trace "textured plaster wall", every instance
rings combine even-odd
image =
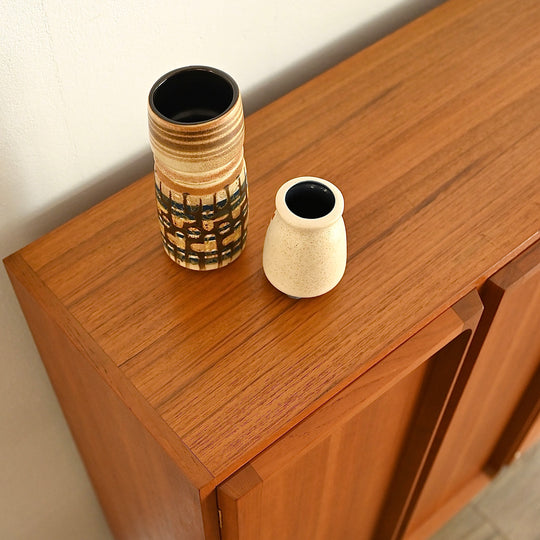
[[[208,64],[226,70],[238,81],[248,114],[441,2],[437,0],[334,0],[253,2],[246,0],[89,1],[31,0],[0,0],[0,257],[4,257],[151,170],[152,163],[147,138],[145,102],[148,89],[157,77],[173,68],[188,64]],[[3,268],[0,272],[0,535],[1,539],[78,540],[106,540],[110,535]]]

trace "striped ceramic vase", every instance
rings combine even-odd
[[[198,270],[209,270],[226,266],[239,256],[246,242],[248,210],[247,178],[243,147],[244,135],[244,122],[241,98],[237,84],[230,76],[220,70],[203,66],[191,66],[175,70],[161,77],[150,90],[148,107],[150,140],[154,156],[155,186],[160,227],[165,251],[170,258],[183,267]]]

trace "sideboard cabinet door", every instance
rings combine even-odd
[[[409,524],[409,530],[416,537],[423,538],[460,508],[503,465],[509,462],[524,443],[531,444],[533,438],[538,435],[535,424],[540,406],[540,241],[536,243],[496,273],[485,283],[480,292],[485,309],[472,341],[452,399],[457,405],[448,429],[425,484]]]
[[[433,444],[472,333],[483,309],[475,290],[396,349],[218,487],[218,504],[221,511],[223,540],[358,540],[376,537],[389,539],[399,528],[429,451]]]

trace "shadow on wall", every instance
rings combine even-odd
[[[113,169],[90,180],[73,194],[61,202],[45,208],[38,213],[34,212],[18,225],[22,230],[15,238],[11,230],[0,230],[0,245],[2,249],[1,258],[24,246],[15,244],[20,241],[20,236],[31,241],[56,228],[70,219],[81,213],[120,190],[152,170],[153,166],[152,153],[148,150],[135,156],[127,161],[120,164]],[[19,193],[11,193],[6,190],[1,197],[7,208],[16,209],[16,201],[10,201],[10,197],[16,199]]]
[[[243,92],[244,107],[247,115],[252,113],[338,63],[397,29],[443,2],[443,0],[409,0],[362,24],[353,31],[272,76],[253,87]],[[152,170],[153,164],[152,155],[148,146],[148,151],[141,152],[128,161],[119,164],[112,170],[88,181],[77,193],[47,208],[24,223],[24,236],[31,239],[39,237],[128,185]],[[9,232],[3,232],[0,236],[0,245],[7,247],[12,251],[23,246],[10,246],[9,238],[4,238]],[[9,198],[9,194],[4,194],[4,199]]]
[[[242,94],[246,114],[252,113],[342,61],[379,40],[439,5],[446,0],[405,0],[401,4],[370,20],[364,22],[352,31],[308,56],[270,77]]]

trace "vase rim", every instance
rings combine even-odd
[[[340,190],[332,183],[322,178],[311,176],[302,176],[290,180],[284,183],[279,189],[275,198],[276,210],[282,219],[291,226],[298,228],[315,230],[325,228],[331,225],[341,218],[344,210],[344,199]],[[334,203],[332,208],[326,213],[320,217],[303,217],[292,211],[286,201],[287,193],[295,186],[303,183],[309,183],[322,185],[330,191],[334,198]]]
[[[198,126],[210,123],[221,118],[231,110],[239,100],[240,94],[238,85],[234,79],[227,73],[217,68],[203,65],[191,65],[174,69],[164,74],[154,83],[149,92],[148,101],[151,110],[156,116],[169,123],[181,126]],[[218,114],[210,118],[198,121],[186,122],[175,120],[162,113],[157,107],[154,100],[155,93],[162,85],[176,76],[181,73],[190,72],[198,72],[211,73],[219,77],[230,85],[232,93],[230,102],[226,108]]]

